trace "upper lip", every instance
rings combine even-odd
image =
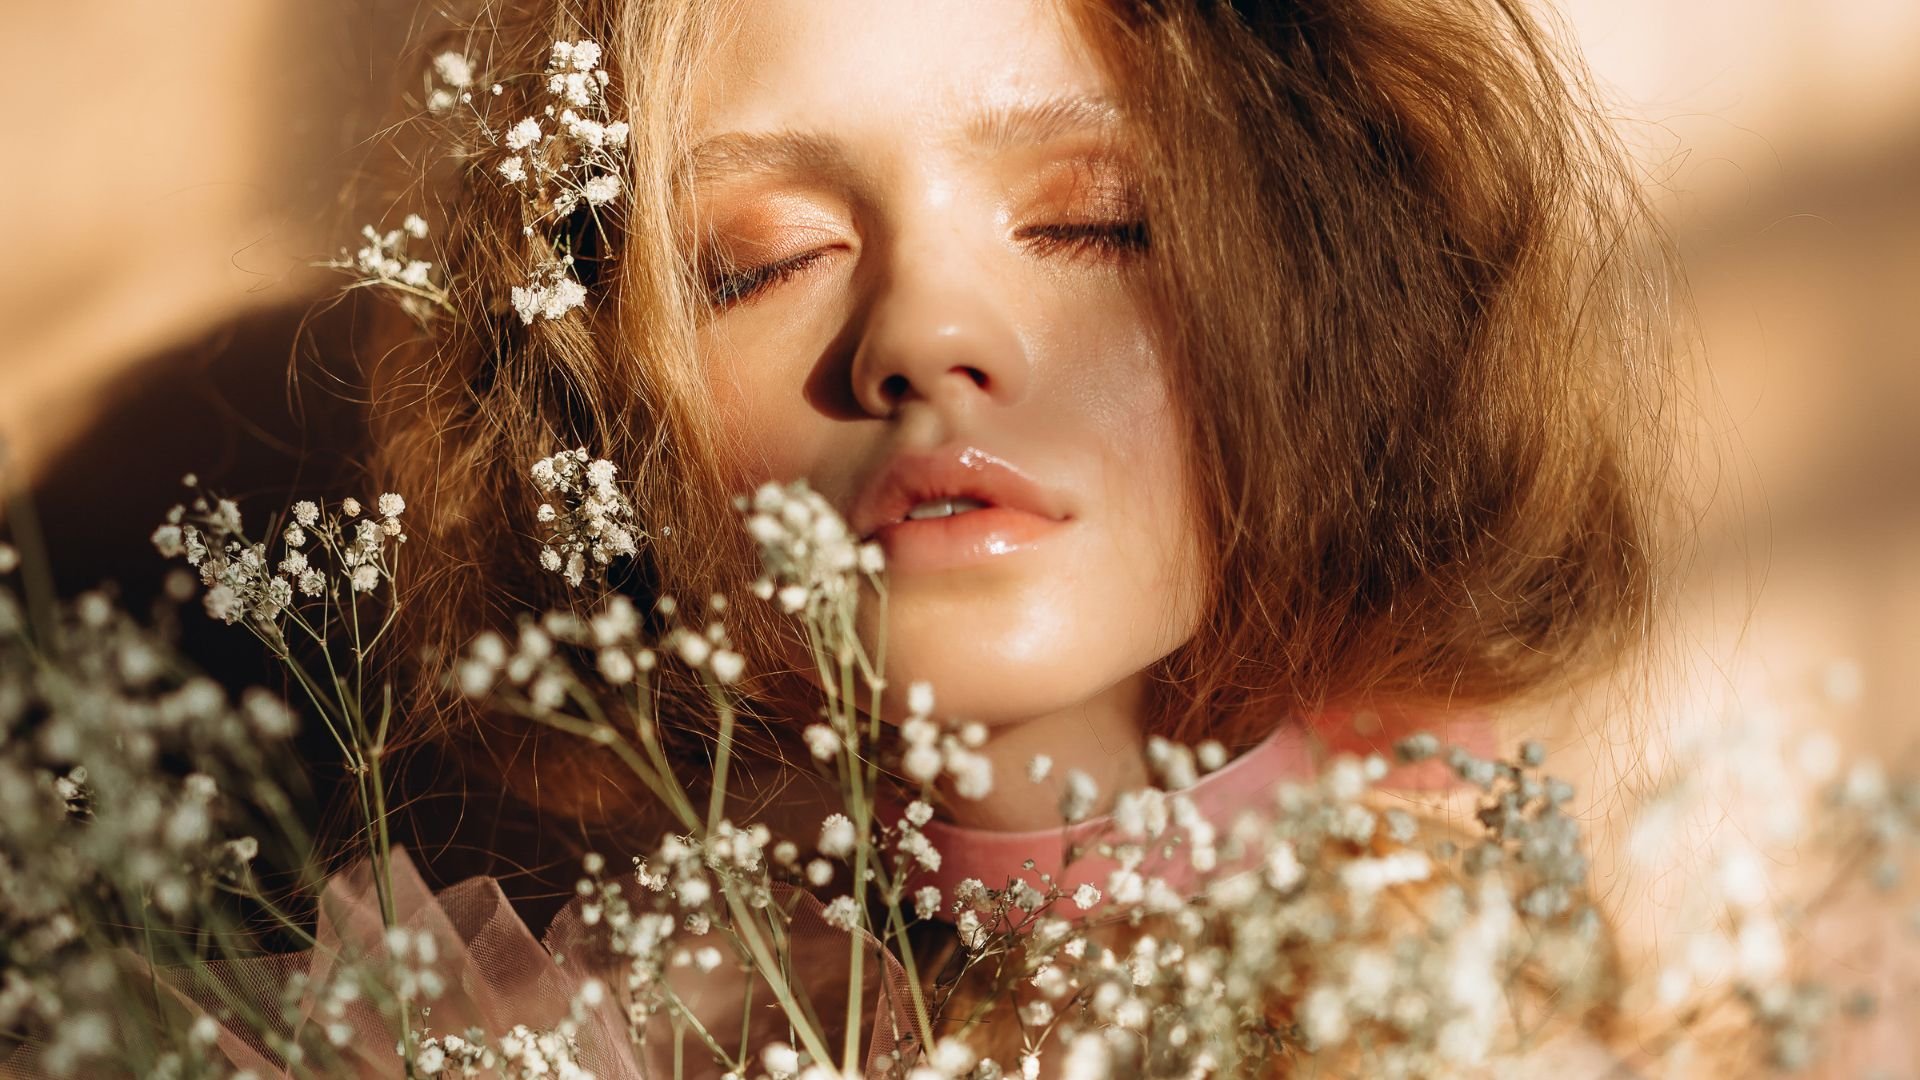
[[[1065,517],[1058,497],[1005,459],[970,444],[926,452],[898,452],[867,484],[856,499],[851,516],[852,529],[863,540],[870,539],[879,529],[905,520],[909,511],[925,501],[971,497],[989,506],[1011,508],[1055,520]]]

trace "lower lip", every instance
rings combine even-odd
[[[873,536],[883,546],[889,573],[931,572],[972,566],[1028,550],[1066,522],[1007,507],[989,507],[941,517],[905,520],[880,528]]]

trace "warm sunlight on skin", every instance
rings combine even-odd
[[[1105,791],[1139,782],[1144,669],[1192,635],[1198,538],[1182,461],[1184,430],[1162,372],[1157,330],[1132,287],[1145,232],[1130,192],[1111,111],[1100,103],[1106,80],[1061,14],[1031,0],[763,0],[734,36],[717,44],[695,77],[693,218],[720,311],[701,331],[702,364],[737,451],[738,484],[805,477],[859,526],[861,497],[903,453],[958,464],[953,476],[988,461],[1026,478],[1031,513],[1001,507],[881,531],[891,567],[887,669],[891,712],[912,680],[933,684],[940,714],[990,723],[996,783],[1007,790],[1037,751],[1093,774]],[[958,805],[955,813],[1002,829],[1059,823],[1050,797]]]

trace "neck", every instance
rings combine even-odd
[[[1105,813],[1117,792],[1142,787],[1150,780],[1145,758],[1146,675],[1135,674],[1082,703],[1062,710],[994,726],[982,751],[992,762],[995,789],[984,800],[949,798],[945,807],[954,822],[965,827],[1001,831],[1026,831],[1063,825],[1059,804],[1069,770],[1085,773],[1098,785],[1099,797],[1093,812]],[[1051,758],[1051,770],[1039,785],[1028,781],[1029,765],[1038,754]]]

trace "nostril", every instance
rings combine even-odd
[[[904,398],[910,388],[910,381],[902,374],[892,374],[883,379],[880,389],[884,400],[891,402],[897,402]]]
[[[988,380],[985,372],[975,367],[967,366],[962,369],[971,379],[976,386],[980,388],[985,388]]]

